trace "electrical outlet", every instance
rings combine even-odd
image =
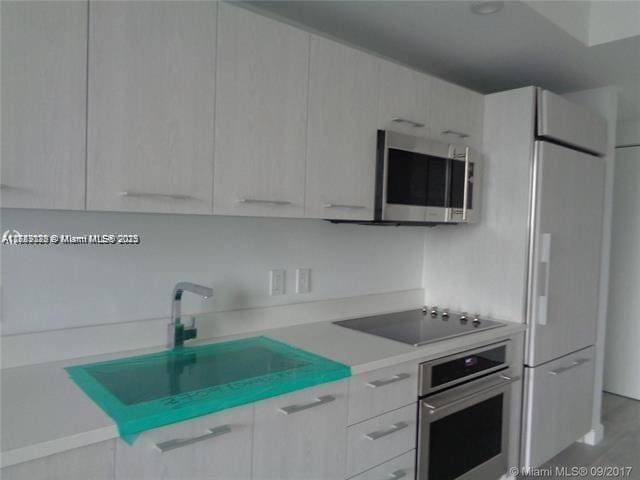
[[[311,289],[310,282],[311,268],[298,268],[296,271],[296,294],[302,294],[309,293]]]
[[[270,283],[269,292],[270,296],[279,295],[285,294],[285,269],[274,269],[270,271]]]

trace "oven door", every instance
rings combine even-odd
[[[424,222],[445,222],[448,212],[449,158],[450,148],[448,144],[417,137],[386,131],[384,147],[384,163],[382,220],[389,221]]]
[[[418,480],[496,480],[506,473],[508,466],[508,450],[511,384],[519,379],[497,374],[431,396],[420,400],[419,411],[418,458]]]
[[[454,223],[472,223],[477,221],[479,213],[480,183],[479,181],[481,168],[480,155],[468,146],[452,146],[452,157],[449,176],[447,221]]]

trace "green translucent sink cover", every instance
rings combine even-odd
[[[142,431],[308,387],[350,376],[350,367],[265,337],[261,336],[233,341],[198,346],[178,348],[157,353],[69,367],[65,369],[79,387],[105,411],[117,424],[121,437],[130,443]]]

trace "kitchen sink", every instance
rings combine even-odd
[[[117,422],[122,437],[150,428],[244,404],[299,389],[347,377],[351,374],[348,366],[263,336],[238,340],[177,348],[156,353],[68,367],[67,372],[83,391]]]

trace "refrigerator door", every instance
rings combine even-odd
[[[534,192],[532,218],[527,319],[528,323],[526,361],[527,366],[536,366],[591,345],[595,343],[599,282],[605,167],[603,159],[543,141],[535,144],[534,181]]]
[[[590,347],[535,368],[525,368],[525,398],[523,414],[522,462],[525,467],[533,468],[541,465],[559,453],[575,441],[591,430],[595,363],[594,365],[594,347]]]

